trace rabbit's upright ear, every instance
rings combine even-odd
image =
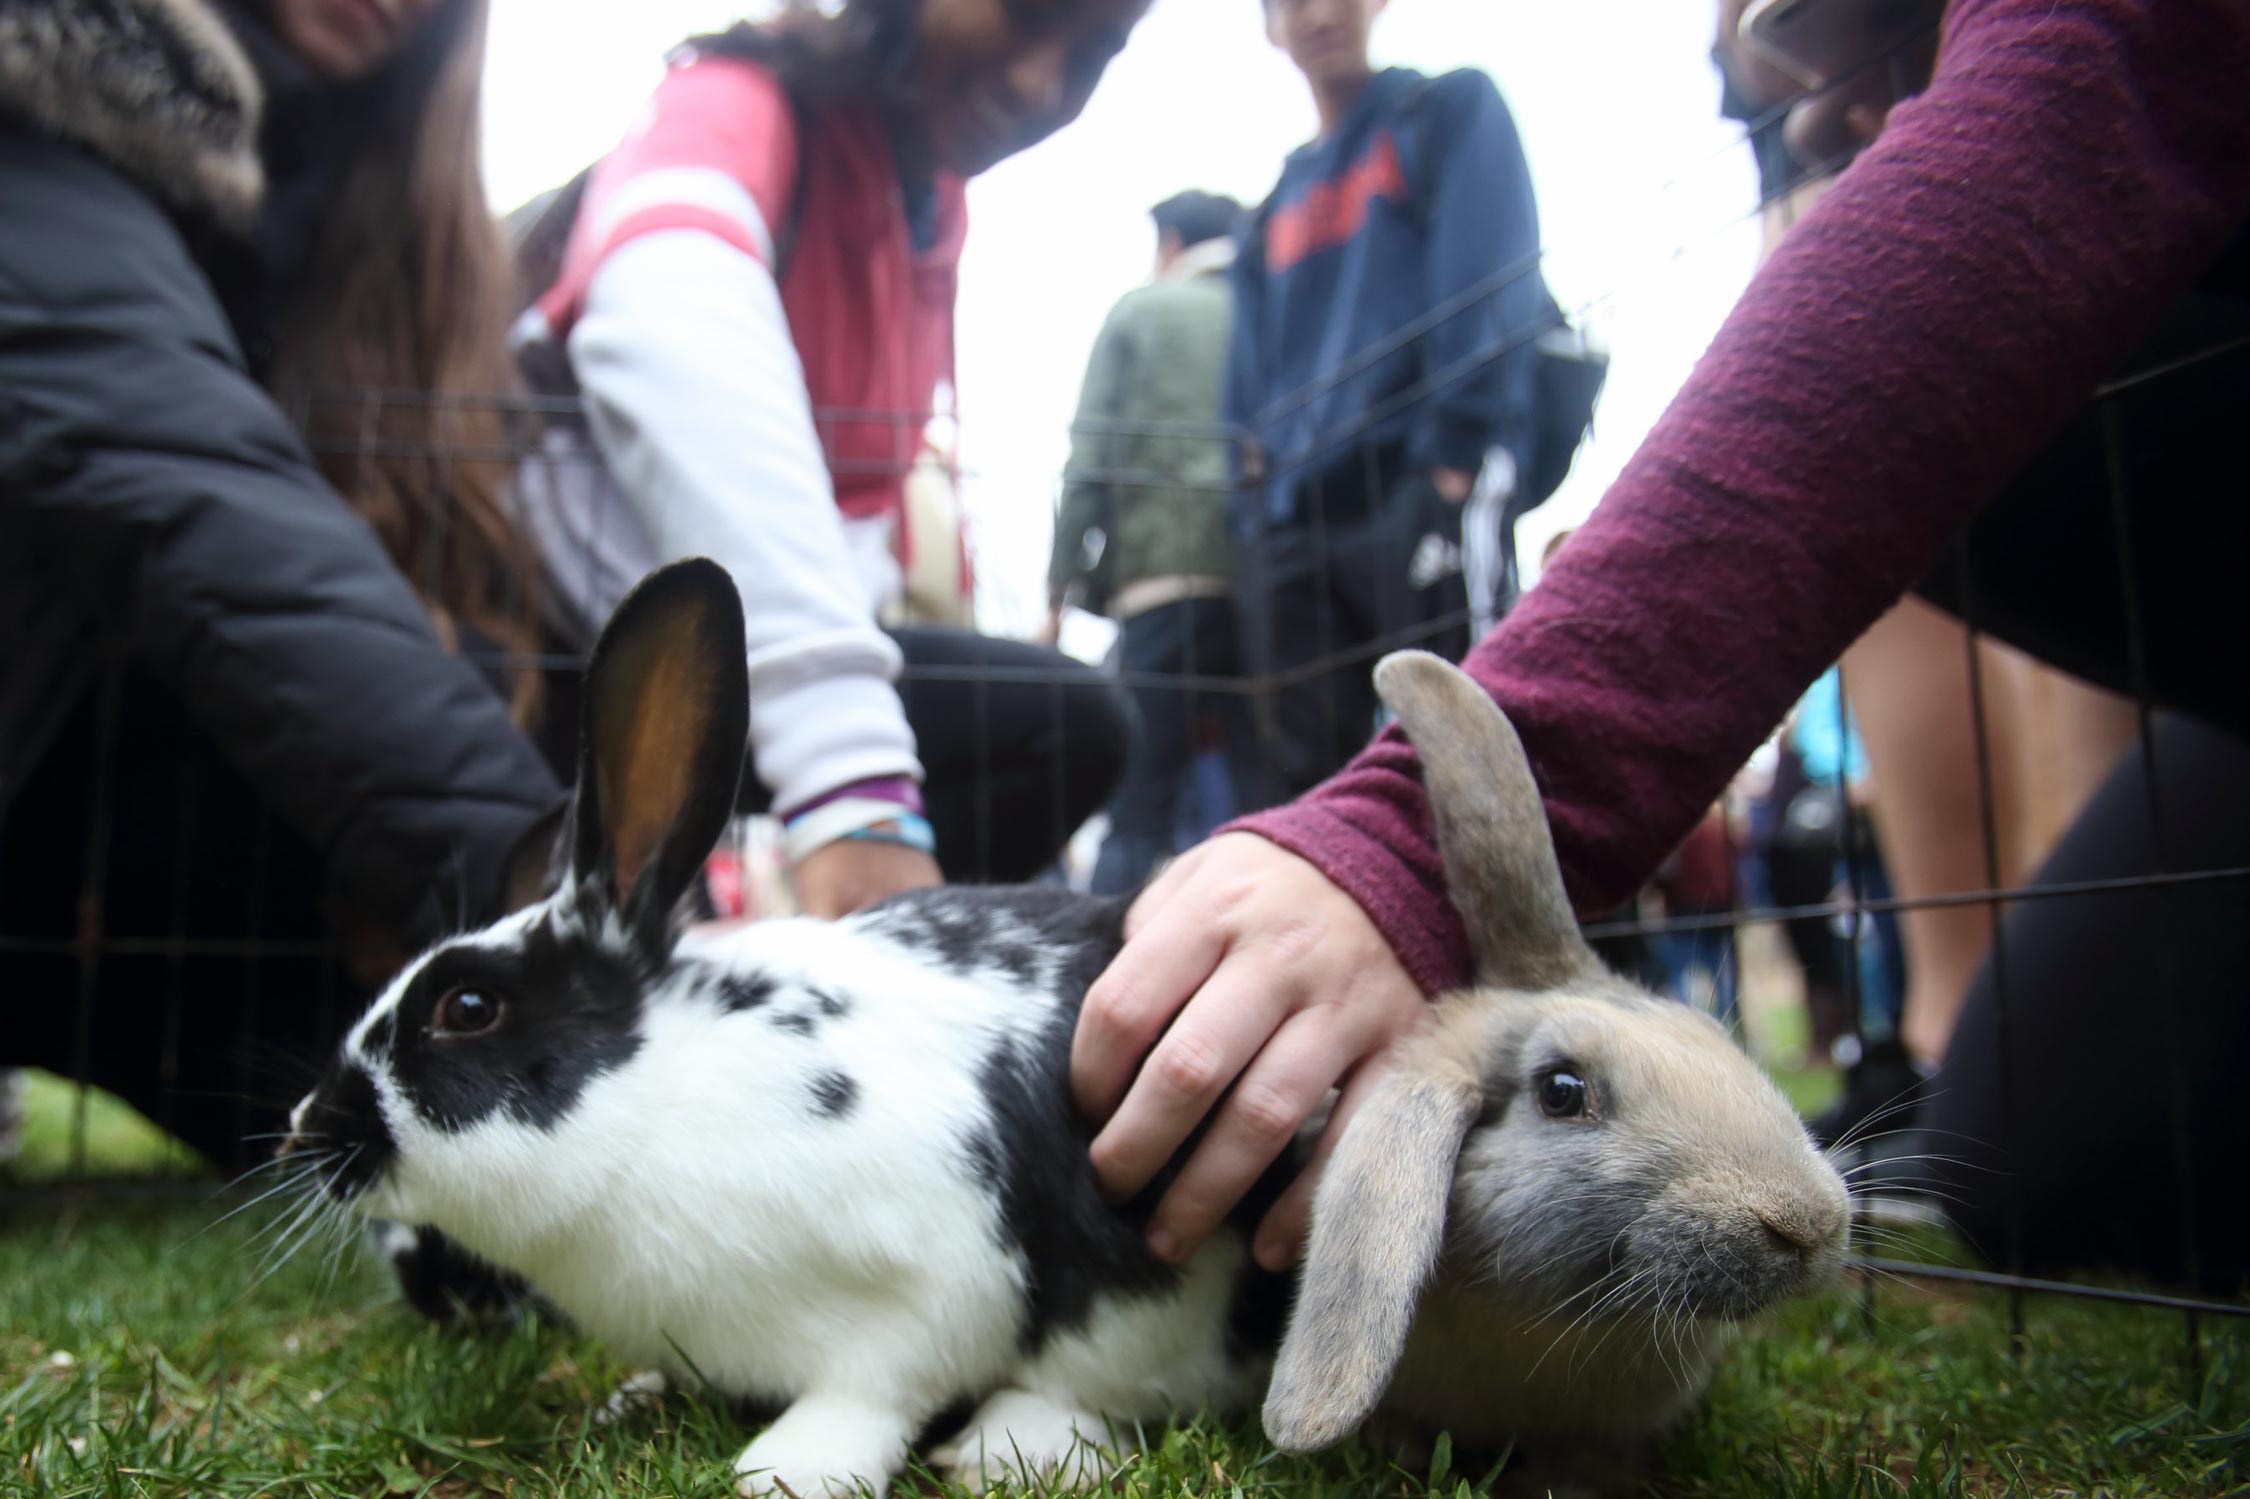
[[[590,881],[618,912],[637,942],[668,946],[672,913],[717,841],[734,808],[748,734],[748,690],[744,621],[739,595],[725,569],[707,559],[692,559],[658,569],[636,586],[605,627],[588,664],[569,865],[574,886]]]
[[[1471,1070],[1455,1062],[1428,1068],[1404,1067],[1381,1085],[1350,1120],[1320,1181],[1298,1295],[1281,1346],[1262,1416],[1268,1437],[1285,1452],[1311,1452],[1327,1446],[1356,1430],[1374,1410],[1397,1367],[1420,1295],[1442,1252],[1447,1205],[1462,1139],[1482,1104]]]
[[[570,801],[559,801],[540,816],[516,839],[503,869],[503,912],[515,913],[553,894],[564,872],[563,863],[570,841]]]
[[[1457,668],[1427,652],[1403,651],[1384,656],[1374,671],[1378,693],[1396,714],[1421,763],[1451,898],[1465,923],[1481,983],[1528,989],[1553,988],[1600,967],[1581,935],[1566,894],[1537,784],[1514,729],[1492,698]]]

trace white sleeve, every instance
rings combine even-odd
[[[773,278],[760,262],[701,230],[647,232],[611,251],[597,271],[567,346],[592,429],[612,476],[643,518],[662,560],[705,554],[727,568],[742,592],[746,617],[754,767],[782,810],[862,779],[922,773],[894,682],[902,661],[896,644],[876,626],[856,572],[814,428],[804,379]]]

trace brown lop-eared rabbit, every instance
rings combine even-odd
[[[1445,1430],[1457,1446],[1496,1449],[1517,1440],[1583,1474],[1612,1471],[1699,1397],[1726,1342],[1756,1313],[1834,1282],[1843,1261],[1850,1217],[1846,1188],[1781,1094],[1719,1024],[1694,1008],[1659,998],[1607,971],[1584,942],[1567,899],[1534,776],[1512,726],[1483,690],[1439,658],[1413,651],[1382,660],[1376,684],[1420,755],[1450,892],[1472,938],[1475,986],[1439,999],[1430,1024],[1347,1128],[1317,1194],[1303,1280],[1263,1412],[1268,1433],[1286,1451],[1316,1450],[1369,1423],[1369,1435],[1426,1440]]]

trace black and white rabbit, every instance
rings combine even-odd
[[[742,617],[734,585],[716,564],[686,561],[653,574],[618,609],[588,665],[578,782],[559,889],[488,929],[444,943],[409,965],[350,1031],[334,1064],[294,1116],[296,1149],[332,1151],[331,1190],[373,1217],[432,1227],[531,1286],[630,1361],[679,1373],[685,1364],[724,1392],[785,1409],[739,1456],[743,1493],[882,1491],[935,1415],[967,1401],[975,1411],[934,1457],[971,1484],[1020,1468],[1080,1478],[1092,1444],[1177,1411],[1251,1409],[1262,1391],[1287,1287],[1252,1268],[1242,1233],[1224,1232],[1179,1270],[1151,1258],[1142,1239],[1153,1196],[1118,1208],[1100,1196],[1068,1090],[1067,1054],[1080,999],[1122,943],[1123,904],[1041,887],[917,891],[843,921],[772,920],[713,936],[683,935],[677,911],[733,808],[748,719]]]
[[[1177,1270],[1147,1255],[1141,1233],[1161,1182],[1122,1207],[1100,1197],[1069,1095],[1066,1056],[1080,1001],[1122,942],[1122,905],[1040,888],[919,891],[837,923],[791,920],[683,937],[676,910],[731,810],[748,718],[739,601],[720,568],[690,561],[654,573],[618,610],[589,665],[578,786],[560,889],[507,919],[423,954],[373,1004],[295,1117],[295,1149],[328,1151],[329,1189],[371,1215],[434,1228],[531,1285],[624,1356],[784,1409],[736,1461],[744,1493],[882,1491],[940,1410],[973,1409],[933,1458],[969,1484],[1025,1470],[1086,1482],[1094,1445],[1178,1412],[1249,1410],[1264,1390],[1288,1288],[1251,1266],[1241,1226],[1229,1226]],[[1318,1446],[1372,1412],[1456,1434],[1652,1425],[1693,1398],[1725,1326],[1834,1272],[1843,1192],[1776,1093],[1713,1023],[1602,976],[1576,943],[1528,768],[1490,700],[1433,657],[1387,660],[1378,680],[1422,752],[1451,879],[1491,987],[1441,1001],[1430,1033],[1347,1129],[1317,1203],[1308,1269],[1266,1415],[1285,1445]],[[1597,1301],[1622,1265],[1662,1292]],[[1450,1249],[1413,1340],[1405,1332],[1440,1248]],[[1548,1106],[1566,1074],[1585,1086],[1584,1110]],[[1245,1225],[1295,1162],[1286,1161],[1252,1194]],[[1574,1293],[1543,1331],[1521,1326]]]
[[[1317,1189],[1303,1281],[1263,1410],[1268,1435],[1286,1451],[1316,1450],[1370,1422],[1411,1441],[1448,1431],[1454,1443],[1489,1448],[1524,1439],[1580,1490],[1629,1473],[1644,1444],[1703,1393],[1720,1350],[1752,1314],[1836,1280],[1850,1229],[1848,1191],[1776,1088],[1710,1016],[1651,994],[1607,971],[1583,941],[1566,896],[1537,787],[1514,730],[1480,687],[1432,656],[1399,652],[1377,665],[1376,684],[1419,752],[1451,896],[1467,921],[1478,983],[1446,997],[1345,1131]]]

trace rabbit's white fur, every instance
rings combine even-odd
[[[1020,1462],[1045,1470],[1080,1461],[1074,1447],[1186,1409],[1245,1409],[1259,1393],[1265,1366],[1229,1350],[1229,1313],[1247,1258],[1239,1237],[1224,1237],[1188,1265],[1170,1295],[1098,1298],[1086,1322],[1025,1354],[1028,1265],[1011,1250],[993,1193],[962,1169],[974,1143],[1000,1128],[974,1078],[999,1042],[1035,1051],[1056,1014],[1054,989],[995,968],[947,972],[891,934],[881,914],[834,923],[777,920],[682,943],[680,976],[648,990],[632,1063],[590,1080],[570,1112],[546,1130],[499,1111],[455,1132],[425,1122],[366,1044],[412,983],[406,974],[354,1029],[345,1051],[373,1073],[397,1162],[359,1201],[367,1213],[436,1226],[482,1257],[516,1271],[625,1358],[683,1375],[691,1369],[723,1391],[790,1400],[788,1412],[740,1455],[745,1493],[885,1485],[923,1423],[962,1392],[995,1392],[938,1456],[971,1482]],[[812,993],[847,997],[845,1013],[820,1019],[817,1039],[774,1026],[769,1007],[730,1011],[711,987],[719,970],[773,982],[775,1007]],[[474,939],[499,955],[559,914],[559,896]],[[853,1079],[855,1105],[840,1119],[808,1121],[805,1100],[829,1074]]]
[[[738,1459],[744,1493],[883,1491],[933,1417],[964,1400],[978,1404],[940,1459],[972,1484],[1008,1470],[1090,1475],[1086,1444],[1200,1406],[1243,1410],[1262,1387],[1271,1337],[1242,1336],[1257,1273],[1234,1226],[1179,1269],[1158,1264],[1142,1243],[1148,1200],[1122,1209],[1101,1201],[1069,1096],[1066,1053],[1080,998],[1122,940],[1122,905],[1043,889],[916,892],[835,924],[796,919],[683,938],[677,909],[732,808],[748,715],[739,605],[730,580],[710,563],[685,563],[651,576],[606,629],[588,672],[581,769],[560,889],[484,931],[439,945],[398,976],[359,1023],[294,1121],[297,1140],[333,1152],[326,1185],[370,1214],[426,1227],[520,1277],[624,1356],[784,1410]]]

